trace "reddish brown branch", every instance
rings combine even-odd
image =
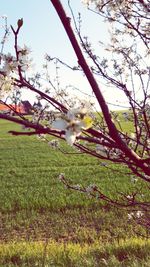
[[[84,72],[88,80],[97,99],[100,106],[105,119],[106,123],[108,127],[110,136],[115,140],[120,148],[125,154],[128,157],[138,165],[145,173],[145,174],[150,175],[150,168],[147,164],[142,162],[140,157],[131,149],[125,144],[121,138],[115,125],[112,120],[111,115],[105,100],[102,94],[98,84],[95,79],[93,74],[88,65],[84,57],[76,37],[73,30],[71,26],[70,19],[66,14],[62,5],[60,1],[58,0],[51,0],[52,3],[64,27],[69,39],[77,57],[79,65],[80,65]]]

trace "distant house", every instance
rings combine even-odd
[[[23,109],[24,107],[25,114],[31,114],[32,112],[32,108],[33,108],[29,101],[27,100],[21,102],[22,104]]]
[[[7,105],[0,103],[0,112],[2,113],[6,113],[10,114],[8,113],[14,114],[18,113],[24,115],[28,115],[32,113],[32,106],[29,101],[22,101],[21,103],[17,105],[13,104],[9,104]]]

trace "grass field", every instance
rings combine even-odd
[[[115,197],[116,191],[123,191],[129,194],[133,186],[130,179],[123,175],[117,173],[118,168],[124,170],[124,166],[111,166],[114,171],[108,169],[100,164],[100,161],[89,156],[83,155],[64,155],[60,152],[53,150],[46,144],[40,141],[35,137],[15,137],[6,133],[11,129],[18,129],[19,126],[6,121],[0,121],[0,168],[1,190],[0,199],[1,219],[0,236],[1,240],[0,247],[0,257],[1,261],[0,266],[54,266],[62,266],[66,267],[83,266],[91,267],[98,266],[133,266],[137,267],[146,266],[150,266],[150,255],[149,257],[150,243],[149,239],[140,237],[146,234],[144,229],[128,220],[127,212],[119,209],[113,209],[107,205],[103,205],[95,199],[92,199],[83,194],[65,189],[57,178],[60,173],[64,173],[73,184],[79,184],[88,185],[92,183],[97,184],[106,193],[111,197]],[[69,153],[70,149],[65,143],[62,143],[63,148]],[[148,192],[142,187],[144,195],[147,196]],[[143,185],[138,181],[136,185],[141,187]],[[126,125],[126,129],[130,131],[130,125]]]

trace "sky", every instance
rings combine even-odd
[[[19,45],[22,46],[25,44],[30,47],[32,51],[31,56],[33,59],[35,70],[40,71],[41,67],[44,62],[43,58],[46,53],[53,57],[57,57],[71,65],[77,65],[76,57],[58,17],[52,5],[50,0],[10,0],[2,0],[0,7],[0,15],[6,15],[8,18],[8,24],[13,26],[15,28],[18,19],[23,18],[24,23],[19,35]],[[94,15],[94,13],[88,11],[86,7],[81,2],[81,0],[70,0],[76,19],[78,16],[78,12],[80,12],[82,17],[82,33],[84,36],[88,36],[100,54],[103,53],[98,45],[98,41],[108,42],[108,25],[102,21],[100,17]],[[91,94],[91,89],[85,77],[76,72],[73,72],[65,69],[60,73],[62,86],[69,84],[73,84],[82,91],[82,90],[88,94]],[[112,95],[103,84],[99,84],[102,88],[107,101],[112,103]],[[12,52],[13,50],[13,39],[11,35],[5,49]],[[67,4],[68,0],[62,0],[62,3],[68,15],[70,16],[70,11]],[[118,91],[114,92],[119,100],[123,96]],[[33,100],[31,94],[30,96],[31,100]],[[24,98],[28,97],[24,94]],[[116,103],[116,102],[113,98],[113,102]]]

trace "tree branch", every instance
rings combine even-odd
[[[88,80],[97,99],[100,106],[105,119],[106,123],[108,127],[110,136],[115,140],[120,147],[120,148],[125,154],[128,157],[136,163],[145,173],[145,174],[150,175],[150,168],[147,164],[142,162],[140,157],[131,149],[125,144],[121,138],[115,125],[112,120],[111,115],[105,100],[102,94],[98,84],[95,79],[93,74],[88,65],[84,57],[80,47],[76,38],[73,30],[71,26],[70,19],[66,14],[62,5],[60,1],[58,0],[50,0],[52,3],[64,27],[70,41],[77,57],[79,65],[81,66]]]

